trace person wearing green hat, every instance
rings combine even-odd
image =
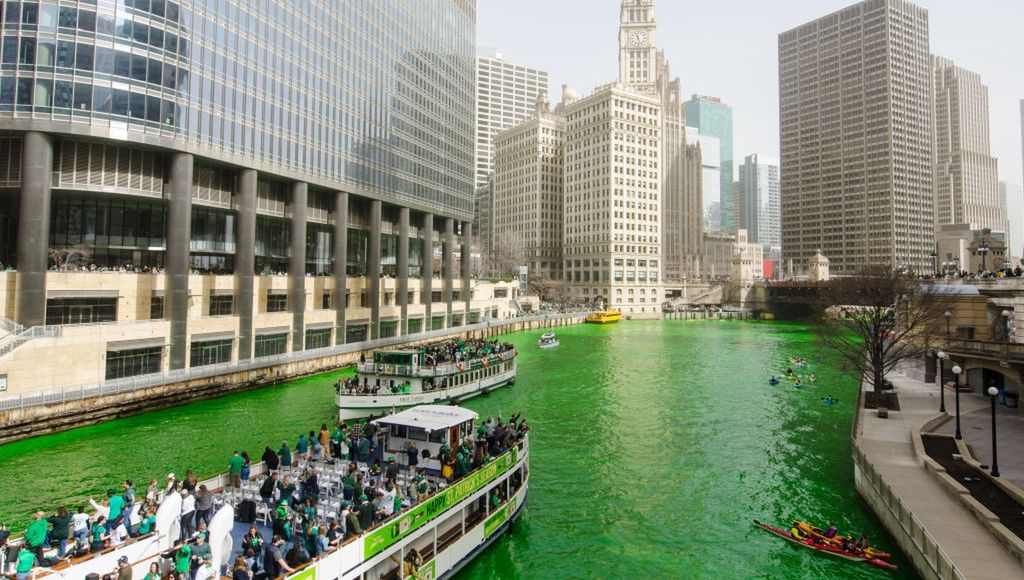
[[[341,505],[343,515],[345,540],[363,533],[363,529],[359,521],[357,513],[350,508],[349,502],[343,501]]]
[[[367,496],[364,494],[359,496],[358,518],[360,529],[367,530],[372,526],[374,518],[374,508],[370,503]]]

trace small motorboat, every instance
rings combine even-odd
[[[851,561],[861,562],[890,571],[899,570],[897,566],[877,556],[872,557],[867,553],[856,552],[842,549],[841,545],[825,542],[810,534],[804,538],[794,537],[790,531],[763,523],[757,520],[753,520],[755,525],[771,533],[792,543]]]
[[[542,349],[547,349],[557,347],[560,343],[556,336],[554,332],[548,332],[541,336],[538,342],[539,347]]]

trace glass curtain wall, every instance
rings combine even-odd
[[[256,232],[256,273],[260,275],[282,275],[288,273],[290,230],[289,220],[257,215]]]
[[[146,269],[163,266],[166,243],[166,207],[163,201],[103,197],[69,193],[55,195],[51,203],[51,222],[49,240],[51,250],[63,250],[51,256],[50,267],[63,269],[108,268]]]
[[[193,207],[192,212],[191,254],[192,268],[199,273],[232,274],[234,270],[233,263],[236,249],[235,228],[236,228],[234,212],[203,207]]]
[[[368,236],[368,232],[364,230],[349,228],[348,233],[347,275],[353,277],[365,277],[367,272]]]
[[[309,223],[307,227],[306,273],[318,276],[328,276],[332,274],[332,264],[333,228],[328,225]]]

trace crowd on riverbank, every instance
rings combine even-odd
[[[157,509],[169,494],[180,494],[180,537],[153,578],[205,579],[218,576],[211,568],[207,528],[220,505],[227,502],[236,507],[236,521],[255,522],[255,513],[245,513],[242,490],[256,490],[273,528],[268,542],[255,524],[245,537],[233,569],[272,579],[298,566],[406,509],[508,450],[528,432],[530,426],[516,414],[507,422],[490,418],[481,424],[475,438],[467,438],[454,450],[444,444],[439,455],[443,475],[429,475],[417,467],[422,457],[414,444],[406,451],[405,465],[400,467],[394,455],[385,456],[383,447],[365,423],[349,426],[343,420],[330,430],[327,425],[300,435],[292,446],[286,439],[276,450],[267,444],[260,459],[266,464],[266,472],[250,482],[252,462],[247,452],[236,450],[227,461],[228,486],[217,494],[202,484],[192,469],[182,479],[169,472],[163,485],[151,478],[143,495],[136,492],[133,481],[125,480],[120,489],[110,488],[102,501],[89,500],[94,512],[88,515],[84,504],[73,514],[62,505],[51,515],[37,511],[21,542],[7,542],[10,533],[0,523],[0,574],[13,571],[15,580],[29,579],[33,568],[52,566],[65,559],[81,557],[115,547],[155,531]],[[131,579],[131,568],[119,565],[109,577]]]

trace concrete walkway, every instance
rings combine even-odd
[[[998,458],[1001,477],[1024,490],[1024,412],[1020,409],[1013,409],[997,405]],[[961,392],[960,396],[961,400],[961,432],[964,440],[971,448],[976,460],[983,464],[990,465],[992,457],[991,427],[992,427],[990,399],[977,394]],[[955,423],[952,419],[933,432],[952,436],[955,432]],[[946,392],[947,411],[951,417],[955,415],[955,406],[952,392]]]
[[[873,411],[861,409],[857,437],[862,451],[893,491],[921,523],[967,579],[1000,580],[1024,577],[1024,568],[966,508],[947,493],[940,484],[918,461],[911,439],[913,429],[922,425],[936,414],[938,409],[938,391],[936,385],[923,383],[901,375],[890,375],[899,397],[901,412],[890,412],[888,419],[879,419]],[[947,410],[951,409],[948,397]]]

